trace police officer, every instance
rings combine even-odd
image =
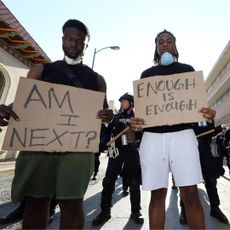
[[[130,129],[120,137],[116,141],[110,144],[114,146],[109,147],[109,158],[105,176],[102,183],[103,189],[101,195],[101,211],[92,222],[92,225],[97,226],[103,224],[111,218],[111,213],[112,195],[115,188],[115,182],[121,170],[124,163],[127,168],[127,178],[129,182],[130,190],[131,215],[130,218],[133,219],[136,224],[143,224],[144,220],[142,217],[140,210],[141,210],[140,203],[141,198],[140,195],[140,170],[138,146],[138,138],[137,136],[142,134],[135,133]],[[134,103],[133,96],[127,93],[120,97],[119,102],[120,100],[121,106],[119,112],[115,115],[113,120],[108,126],[108,128],[111,132],[111,137],[115,137],[128,127],[130,123],[130,119],[134,116],[133,107]]]
[[[205,132],[210,130],[214,130],[214,132],[199,137],[198,140],[199,145],[198,145],[200,156],[200,160],[203,178],[204,178],[204,183],[208,196],[210,203],[210,216],[214,217],[220,222],[224,224],[228,224],[228,219],[219,208],[220,202],[217,187],[217,180],[221,174],[218,157],[213,156],[211,148],[212,136],[214,136],[221,131],[221,126],[214,127],[214,122],[211,124],[204,122],[199,122],[194,128],[195,133],[198,135]],[[180,223],[182,224],[187,224],[187,220],[184,205],[181,199],[180,204],[181,204]]]
[[[227,150],[228,149],[229,152],[230,142],[230,126],[226,131],[224,137],[224,142],[223,140],[224,146]]]
[[[225,171],[223,166],[224,160],[224,158],[226,158],[228,169],[230,174],[230,157],[228,153],[228,149],[225,147],[224,142],[225,137],[225,133],[227,129],[224,127],[223,126],[222,130],[216,137],[217,152],[220,158],[220,164],[222,168],[222,175],[224,175]]]

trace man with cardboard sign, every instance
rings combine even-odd
[[[10,131],[10,140],[9,145],[20,145],[27,148],[47,149],[45,151],[41,150],[35,151],[20,151],[16,160],[15,173],[12,183],[11,197],[13,201],[25,201],[25,209],[23,214],[22,229],[47,229],[49,213],[51,199],[55,196],[60,208],[60,229],[83,229],[85,219],[83,205],[84,196],[91,176],[93,171],[94,155],[93,151],[95,151],[93,144],[98,142],[96,139],[99,125],[96,120],[99,119],[103,122],[110,122],[113,118],[113,111],[109,109],[106,94],[107,88],[105,80],[102,76],[83,63],[83,58],[89,43],[90,35],[88,27],[83,23],[76,19],[68,19],[62,27],[62,47],[64,54],[63,59],[48,63],[36,64],[29,71],[27,75],[27,79],[34,79],[49,83],[74,87],[78,88],[80,91],[73,91],[68,88],[61,88],[58,90],[49,86],[43,90],[36,84],[29,88],[28,92],[25,86],[22,91],[25,91],[26,95],[22,101],[22,107],[25,113],[32,113],[33,115],[24,122],[20,122],[21,115],[14,112],[11,105],[0,105],[0,126],[7,126],[10,118],[15,119],[21,126],[21,133],[15,128]],[[104,99],[102,103],[99,94],[91,94],[89,90],[104,93]],[[35,114],[37,118],[33,125],[27,126]],[[36,104],[40,110],[33,109],[32,104]],[[50,114],[51,107],[54,112]],[[64,151],[66,143],[68,148]],[[39,123],[41,119],[45,123]],[[16,111],[21,113],[20,109]],[[74,150],[68,151],[69,148]],[[76,103],[75,107],[72,103]],[[58,147],[58,151],[54,151]]]
[[[140,99],[144,98],[142,108],[139,101],[135,100],[136,116],[130,122],[132,130],[139,131],[143,128],[143,134],[139,150],[142,176],[142,190],[151,191],[151,196],[149,206],[149,229],[163,229],[165,221],[165,202],[168,186],[169,173],[172,173],[176,186],[178,187],[188,215],[188,224],[191,229],[205,229],[204,215],[201,203],[198,195],[197,184],[203,182],[196,136],[193,129],[193,124],[196,119],[203,120],[202,116],[211,124],[217,112],[207,107],[203,103],[199,104],[198,102],[201,97],[196,87],[203,85],[199,81],[196,75],[184,74],[196,71],[192,66],[178,61],[179,54],[176,45],[176,38],[170,31],[164,30],[156,35],[155,42],[154,65],[142,72],[140,78],[148,81],[139,82],[135,89],[135,99]],[[200,118],[190,118],[187,113],[191,111],[194,114],[203,114]],[[184,78],[179,77],[183,74]],[[193,97],[194,94],[199,98]],[[170,74],[172,78],[168,78]],[[138,114],[141,110],[142,114]],[[154,81],[150,80],[152,77]]]
[[[143,127],[148,127],[186,123],[203,121],[204,119],[201,113],[198,113],[198,110],[203,107],[207,107],[207,103],[203,78],[203,75],[201,71],[195,72],[189,72],[183,73],[164,76],[165,77],[160,76],[156,76],[143,79],[139,80],[133,82],[134,88],[135,107],[136,117],[140,117],[144,119],[147,123]]]
[[[10,150],[39,151],[43,151],[50,152],[54,151],[63,152],[69,151],[84,152],[98,152],[99,138],[101,122],[95,115],[103,103],[104,97],[104,93],[74,87],[51,83],[25,78],[21,78],[19,84],[15,100],[13,105],[13,109],[20,118],[20,122],[11,119],[9,123],[4,142],[3,149]]]

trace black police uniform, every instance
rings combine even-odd
[[[210,216],[217,218],[221,222],[228,225],[228,220],[226,216],[222,212],[219,208],[220,201],[217,189],[217,180],[221,174],[221,168],[219,162],[219,157],[214,157],[212,153],[211,147],[212,137],[221,131],[221,126],[214,127],[214,123],[210,124],[205,122],[202,124],[204,125],[194,124],[194,130],[196,134],[200,134],[213,129],[214,132],[202,136],[198,138],[200,159],[201,167],[204,180],[204,184],[207,192],[210,203]],[[187,224],[184,205],[181,199],[181,208],[182,206],[180,217],[180,224]]]
[[[227,149],[228,153],[227,154],[230,159],[230,129],[227,129],[224,135],[224,139],[223,144],[224,142],[224,147]]]
[[[220,133],[216,136],[216,138],[217,152],[220,158],[220,162],[222,169],[223,173],[221,174],[224,175],[225,169],[224,171],[223,165],[224,157],[225,157],[227,161],[227,165],[230,173],[230,158],[228,153],[228,149],[225,146],[224,140],[226,142],[225,134],[224,134]],[[228,131],[224,132],[226,133]]]
[[[224,135],[224,147],[228,149],[229,151],[230,143],[230,129],[227,129]]]
[[[112,195],[115,188],[115,183],[124,163],[126,165],[127,173],[127,178],[129,182],[130,190],[131,213],[131,217],[136,223],[141,224],[143,223],[143,218],[141,218],[140,209],[141,209],[140,204],[140,188],[141,178],[139,158],[139,154],[136,143],[137,142],[125,145],[122,145],[122,139],[118,138],[115,142],[115,146],[118,150],[119,154],[116,158],[110,157],[109,158],[105,176],[102,183],[103,189],[101,195],[101,213],[91,222],[95,226],[100,225],[107,221],[107,220],[111,218],[110,214],[112,201]],[[112,134],[112,138],[118,134],[128,126],[130,122],[130,118],[135,116],[133,112],[129,113],[126,111],[121,111],[115,115],[113,121],[109,124],[108,129]]]

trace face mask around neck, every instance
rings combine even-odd
[[[72,59],[66,56],[64,58],[67,64],[71,65],[75,65],[81,63],[82,59],[82,57],[78,57],[77,59]]]
[[[166,66],[170,65],[174,62],[174,58],[172,54],[168,52],[164,52],[161,57],[160,62],[161,65]]]

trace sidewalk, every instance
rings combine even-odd
[[[130,229],[145,230],[149,229],[148,214],[148,208],[150,196],[150,192],[141,191],[141,201],[142,213],[145,221],[143,225],[136,225],[133,221],[129,219],[130,213],[130,196],[123,197],[122,192],[122,182],[120,178],[116,181],[115,190],[113,196],[112,218],[102,226],[94,227],[91,223],[93,219],[100,212],[100,208],[102,184],[102,180],[104,177],[108,159],[105,154],[101,154],[100,159],[101,162],[97,179],[95,182],[91,180],[84,200],[85,222],[85,229],[119,230],[124,229]],[[179,225],[179,214],[180,210],[179,203],[179,191],[176,189],[171,189],[171,179],[170,182],[166,200],[166,210],[165,229],[188,229],[188,226]],[[218,179],[218,192],[220,197],[221,209],[230,220],[230,207],[229,203],[230,183],[230,176],[226,166],[225,165],[226,174]],[[210,210],[208,197],[205,188],[203,184],[199,184],[198,188],[200,197],[204,210],[205,215],[206,229],[230,229],[230,225],[225,225],[220,223],[209,215]],[[6,173],[13,175],[13,172],[15,161],[11,161],[9,162],[0,162],[0,175]],[[60,213],[59,206],[57,208],[54,220],[48,227],[48,229],[59,229]],[[21,223],[19,222],[12,225],[6,226],[0,229],[20,229]],[[8,206],[9,210],[14,208],[9,208],[12,203],[10,203],[10,198],[8,198],[8,203],[4,200],[3,206]],[[7,190],[3,194],[10,194],[10,182],[7,186]]]
[[[96,229],[111,230],[132,229],[145,230],[149,229],[148,214],[148,208],[150,197],[150,192],[141,191],[141,201],[142,213],[145,221],[143,225],[136,225],[133,221],[129,219],[130,213],[130,196],[123,197],[122,192],[122,182],[120,178],[116,181],[115,190],[113,196],[113,205],[111,211],[112,218],[102,226],[94,227],[91,223],[93,219],[100,212],[100,208],[102,185],[102,180],[104,177],[108,159],[105,154],[101,154],[100,159],[101,164],[100,165],[98,176],[96,181],[91,180],[84,200],[85,222],[85,229]],[[166,200],[166,210],[165,229],[189,229],[187,225],[185,226],[179,224],[179,214],[180,210],[179,201],[179,191],[176,189],[171,189],[171,179],[170,182]],[[204,209],[205,215],[206,229],[230,229],[230,225],[223,225],[209,215],[210,210],[208,197],[203,183],[198,186],[199,191],[199,195]],[[230,183],[230,177],[226,168],[225,176],[221,177],[218,181],[218,190],[221,204],[220,207],[230,220],[230,207],[229,203]],[[59,223],[60,217],[59,209],[57,209],[57,213],[53,222],[48,229],[56,229]]]
[[[11,160],[13,161],[0,161],[0,176],[8,174],[13,172],[15,167],[15,160]]]

